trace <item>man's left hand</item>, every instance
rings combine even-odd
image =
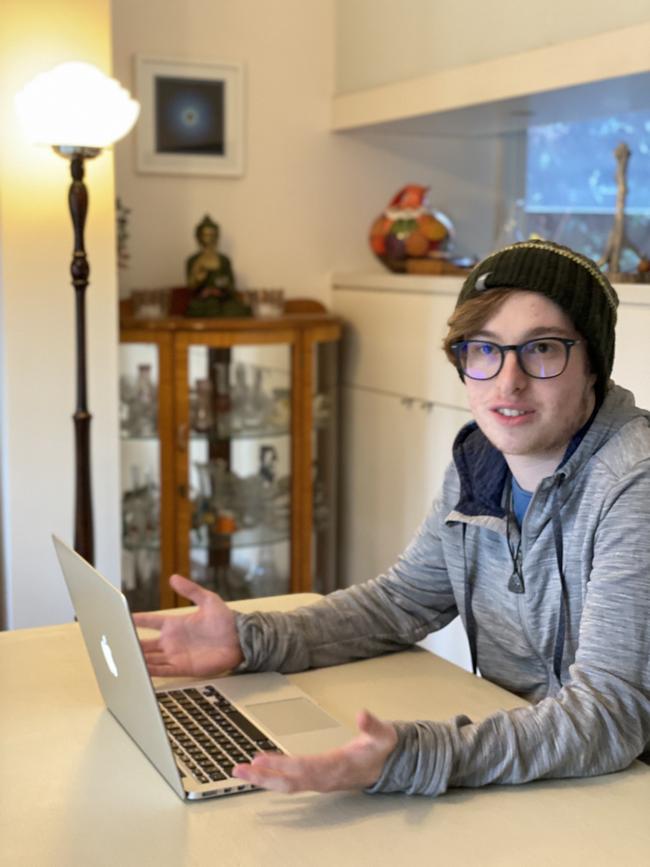
[[[391,723],[379,720],[367,711],[361,711],[357,718],[359,735],[342,747],[318,755],[308,756],[290,756],[273,753],[263,753],[255,757],[252,762],[235,766],[233,773],[235,777],[263,788],[288,793],[304,791],[330,792],[334,791],[362,789],[373,785],[379,777],[386,760],[397,744],[397,732]]]

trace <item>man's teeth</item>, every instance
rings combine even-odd
[[[513,417],[520,416],[526,414],[526,411],[522,410],[513,409],[507,408],[500,408],[496,410],[500,414],[509,417]]]

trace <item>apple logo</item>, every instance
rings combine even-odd
[[[117,678],[118,676],[118,669],[113,656],[112,651],[107,638],[106,635],[102,635],[101,642],[101,649],[108,668],[112,675]]]

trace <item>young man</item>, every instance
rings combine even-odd
[[[174,589],[198,605],[198,611],[182,617],[136,615],[137,624],[161,629],[159,637],[142,643],[152,675],[209,675],[233,669],[295,671],[403,649],[460,615],[467,631],[474,663],[485,677],[532,702],[531,706],[497,713],[476,724],[463,715],[446,722],[385,723],[364,712],[358,716],[360,735],[344,748],[316,757],[261,756],[236,770],[241,779],[282,791],[365,788],[369,791],[438,795],[449,787],[524,782],[539,778],[585,776],[623,769],[650,745],[650,414],[635,407],[632,395],[611,383],[617,294],[593,262],[551,242],[525,241],[492,254],[476,266],[463,284],[444,349],[465,383],[474,420],[459,432],[441,493],[410,545],[392,568],[374,580],[334,593],[316,604],[290,613],[234,615],[217,596],[178,576],[171,578]]]

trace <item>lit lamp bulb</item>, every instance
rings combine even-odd
[[[90,64],[79,62],[67,62],[59,65],[49,71],[36,76],[16,97],[16,107],[28,140],[32,143],[67,149],[103,149],[126,135],[134,125],[140,110],[139,104],[117,80],[109,77]]]
[[[76,298],[76,385],[77,401],[74,415],[75,439],[75,550],[91,563],[95,562],[91,488],[90,451],[90,429],[91,415],[87,408],[86,381],[85,293],[88,284],[89,268],[84,245],[84,231],[88,201],[87,191],[84,182],[84,159],[98,156],[101,151],[126,135],[132,128],[139,114],[139,105],[119,83],[90,64],[79,62],[67,62],[35,77],[15,98],[16,108],[28,140],[34,144],[49,145],[60,155],[69,159],[72,179],[68,197],[74,232],[74,248],[70,271]]]

